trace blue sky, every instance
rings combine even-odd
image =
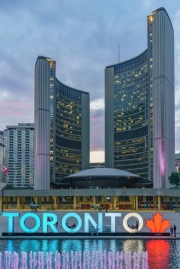
[[[120,44],[120,61],[126,60],[139,54],[147,48],[147,16],[151,14],[154,10],[160,7],[165,7],[171,19],[174,28],[175,36],[175,86],[176,122],[176,151],[180,151],[180,34],[180,0],[114,0],[110,1],[104,0],[31,0],[0,0],[0,31],[1,35],[0,46],[0,130],[4,130],[6,125],[10,125],[25,122],[34,122],[34,66],[38,55],[42,55],[47,56],[56,61],[57,65],[56,77],[62,82],[68,85],[81,90],[90,92],[91,108],[91,139],[90,143],[91,149],[91,161],[103,161],[104,157],[104,67],[118,62],[118,41]]]

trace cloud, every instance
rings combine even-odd
[[[102,108],[100,108],[95,110],[91,110],[91,114],[90,129],[90,141],[91,151],[103,151],[104,149],[104,109]]]
[[[104,151],[104,70],[106,66],[116,63],[118,60],[118,41],[120,44],[120,62],[136,56],[147,48],[147,32],[146,17],[154,10],[163,5],[169,14],[174,26],[175,36],[175,66],[176,70],[180,70],[180,39],[179,35],[180,29],[180,23],[179,0],[174,0],[172,5],[171,1],[165,0],[154,1],[146,0],[141,0],[137,1],[127,0],[122,1],[114,0],[113,2],[101,0],[96,1],[80,0],[54,0],[48,1],[40,0],[36,1],[12,0],[0,0],[0,28],[1,36],[0,49],[1,53],[0,64],[0,130],[4,129],[6,125],[18,124],[20,122],[33,122],[34,117],[33,113],[34,99],[34,69],[36,58],[40,55],[48,56],[56,61],[56,75],[59,80],[68,85],[73,87],[90,93],[91,107],[91,150]],[[180,103],[180,75],[176,71],[176,126],[180,125],[179,105]],[[180,143],[178,141],[176,135],[176,143]]]

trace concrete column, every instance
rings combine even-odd
[[[38,197],[36,195],[34,198],[34,201],[37,205],[38,203]]]
[[[136,210],[136,196],[133,196],[133,210]]]
[[[137,212],[138,210],[138,196],[135,196],[135,208]]]
[[[42,197],[40,195],[39,200],[39,209],[41,209],[41,201]]]
[[[162,210],[161,209],[161,196],[158,196],[158,211]]]
[[[115,195],[113,198],[113,210],[116,210],[116,206],[117,198]]]
[[[57,209],[59,209],[59,196],[57,196],[56,199],[57,205]]]
[[[18,195],[17,200],[17,209],[20,209],[20,197]]]
[[[8,197],[5,197],[6,201],[6,209],[8,209]]]
[[[2,212],[2,195],[0,198],[0,202],[1,210]]]
[[[74,196],[73,199],[73,208],[76,209],[77,207],[77,196]]]
[[[96,197],[94,195],[92,199],[94,206],[96,203]]]
[[[178,197],[175,197],[176,207],[177,209],[178,205]]]
[[[53,201],[54,201],[53,205],[56,210],[57,208],[57,201],[56,196],[53,196]]]
[[[22,209],[24,209],[24,196],[22,196]]]

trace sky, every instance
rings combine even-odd
[[[124,61],[136,56],[142,52],[147,48],[147,16],[160,7],[164,7],[167,11],[171,19],[174,28],[175,40],[175,104],[176,152],[180,152],[180,39],[180,0],[175,0],[83,0],[0,0],[0,121],[0,130],[4,130],[7,125],[16,125],[19,123],[30,123],[34,122],[34,68],[36,60],[39,55],[46,56],[56,61],[56,76],[62,83],[80,90],[90,92],[90,162],[104,162],[104,67],[118,62],[118,42],[120,45],[120,62]]]

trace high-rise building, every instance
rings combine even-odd
[[[72,88],[60,82],[56,77],[56,62],[47,57],[39,56],[37,59],[35,67],[35,131],[35,178],[34,189],[49,189],[51,184],[55,184],[55,187],[64,187],[68,184],[65,178],[71,174],[89,168],[89,156],[90,152],[89,133],[89,118],[90,114],[89,97],[89,93]]]
[[[3,176],[2,167],[4,164],[4,151],[5,153],[4,149],[5,145],[4,144],[4,138],[3,131],[0,131],[0,182],[4,181],[3,180],[4,174]]]
[[[5,150],[5,164],[9,171],[4,177],[6,178],[6,183],[11,186],[15,188],[20,187],[34,187],[34,123],[20,123],[16,126],[17,125],[6,126],[6,129],[4,130]]]
[[[153,180],[153,188],[168,188],[169,184],[168,177],[175,168],[175,126],[174,87],[174,33],[172,24],[168,15],[164,8],[159,8],[147,17],[147,42],[148,48],[138,56],[126,61],[106,67],[105,72],[105,167],[112,167],[129,171],[138,175],[149,181]]]

